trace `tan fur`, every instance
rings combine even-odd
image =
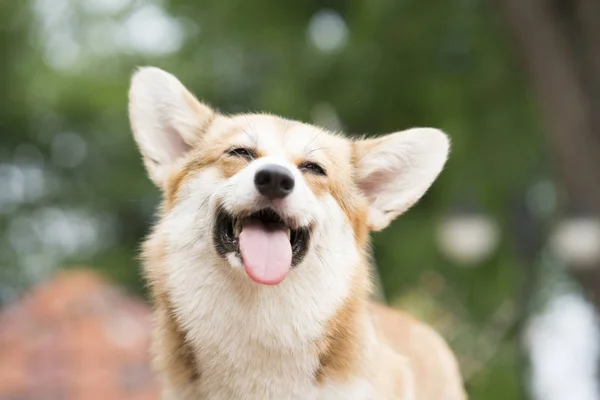
[[[154,304],[154,313],[155,321],[152,346],[153,360],[154,367],[167,375],[169,380],[181,386],[189,384],[198,378],[200,374],[192,349],[185,339],[185,332],[176,320],[175,313],[169,299],[166,281],[161,266],[161,262],[164,257],[164,248],[159,241],[148,240],[144,245],[142,255],[143,259],[147,260],[145,266],[145,278],[149,282],[150,290]]]
[[[358,324],[361,324],[370,290],[368,276],[368,266],[363,264],[352,281],[350,295],[333,316],[328,320],[319,351],[319,368],[316,373],[317,381],[321,383],[330,379],[341,381],[351,378],[353,374],[361,374],[364,366],[361,361],[360,347],[361,343],[365,339],[362,332],[352,328]]]
[[[384,139],[353,141],[309,125],[269,115],[250,114],[228,117],[212,112],[163,72],[145,70],[135,78],[131,93],[170,93],[169,103],[151,107],[152,101],[159,102],[165,97],[131,96],[131,113],[133,120],[144,110],[157,108],[163,113],[174,107],[173,114],[186,123],[160,114],[159,123],[143,125],[148,127],[167,125],[191,147],[186,151],[175,136],[173,150],[161,163],[148,164],[144,148],[155,151],[158,132],[136,131],[136,138],[151,175],[164,194],[159,221],[144,244],[142,254],[145,276],[149,283],[155,310],[155,327],[153,344],[154,366],[164,380],[164,399],[241,399],[458,400],[466,399],[456,361],[446,343],[430,328],[408,316],[370,302],[369,228],[385,226],[421,195],[426,188],[406,196],[406,202],[394,203],[393,181],[379,185],[378,178],[395,179],[395,169],[413,156],[411,152],[398,158],[381,150]],[[311,224],[315,238],[305,259],[276,287],[262,287],[215,253],[210,230],[218,197],[226,192],[238,212],[252,211],[254,194],[231,192],[247,182],[254,161],[232,156],[227,151],[240,145],[249,149],[260,158],[273,159],[292,169],[307,161],[319,163],[327,172],[327,177],[295,171],[299,198],[275,204],[297,224]],[[410,133],[391,138],[400,144],[399,151],[409,150],[420,138]],[[432,166],[417,158],[414,164],[429,170],[418,182],[433,181],[440,162]],[[441,137],[435,132],[427,131],[433,144]],[[382,157],[369,158],[373,151],[381,153]],[[134,131],[143,123],[131,121]],[[412,182],[409,174],[400,185]],[[151,86],[163,80],[157,89]],[[376,190],[387,191],[380,196]],[[387,166],[384,162],[400,163]],[[418,157],[422,148],[414,151]]]
[[[430,400],[440,399],[440,393],[444,394],[443,398],[452,399],[466,398],[461,386],[457,384],[461,379],[459,367],[451,350],[442,338],[430,327],[407,314],[376,303],[370,303],[370,309],[382,339],[388,342],[395,351],[406,356],[410,361],[411,368],[414,376],[417,399]]]

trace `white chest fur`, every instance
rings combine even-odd
[[[171,274],[170,278],[172,287],[183,287],[178,280],[185,279],[189,282],[201,282],[193,292],[173,290],[172,294],[180,323],[188,334],[188,339],[193,346],[201,376],[198,386],[194,391],[200,398],[217,399],[309,399],[322,400],[345,399],[369,399],[358,393],[364,392],[364,382],[357,385],[356,395],[348,396],[348,389],[331,385],[320,388],[315,384],[315,372],[319,365],[316,343],[321,338],[328,314],[318,308],[318,303],[308,298],[302,302],[301,291],[293,296],[286,294],[285,284],[270,288],[252,288],[243,272],[229,269],[197,268],[192,280],[189,274]],[[300,287],[293,273],[285,280],[297,291]]]
[[[319,366],[316,343],[322,334],[326,319],[315,312],[308,300],[305,307],[293,307],[288,303],[289,296],[283,297],[279,287],[249,291],[247,278],[239,272],[225,269],[220,272],[214,270],[203,277],[203,282],[193,299],[189,299],[185,292],[176,297],[180,322],[188,333],[188,339],[192,343],[201,377],[193,391],[199,399],[253,399],[260,400],[277,399],[328,400],[345,399],[368,400],[371,392],[369,382],[362,380],[338,385],[331,383],[320,386],[315,383],[315,372]],[[218,284],[229,281],[229,285]]]

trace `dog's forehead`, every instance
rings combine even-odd
[[[240,132],[233,138],[235,141],[242,142],[257,148],[262,154],[271,156],[282,157],[295,160],[307,158],[319,158],[324,157],[331,159],[349,156],[350,145],[348,140],[318,127],[269,115],[247,115],[231,118],[233,122],[240,128]]]

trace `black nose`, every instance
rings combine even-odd
[[[271,199],[282,198],[290,194],[294,187],[295,183],[294,178],[289,170],[282,166],[271,164],[262,167],[257,171],[254,180],[255,185],[258,191],[263,195]]]

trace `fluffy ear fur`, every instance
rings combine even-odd
[[[201,103],[172,75],[160,69],[152,67],[145,67],[138,70],[132,78],[129,94],[129,117],[135,139],[142,155],[147,170],[151,178],[156,185],[162,188],[170,170],[175,162],[181,158],[194,144],[198,135],[211,123],[215,113],[208,107]]]
[[[449,139],[442,131],[431,128],[414,128],[408,130],[391,134],[377,138],[358,141],[354,143],[356,156],[355,163],[356,172],[355,176],[360,189],[368,199],[370,204],[369,215],[369,228],[376,231],[383,229],[395,218],[404,212],[421,198],[435,180],[445,164],[449,150]]]

